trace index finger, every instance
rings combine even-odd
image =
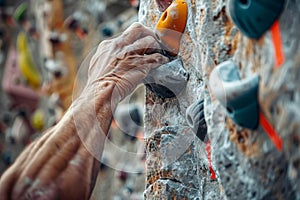
[[[152,36],[153,38],[157,38],[155,36],[155,33],[149,28],[141,24],[142,23],[135,22],[118,37],[121,40],[128,45],[133,43],[137,40],[138,40],[147,36]]]

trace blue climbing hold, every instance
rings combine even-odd
[[[254,39],[258,39],[268,30],[269,30],[276,20],[278,19],[284,8],[285,0],[229,0],[228,4],[229,12],[231,18],[234,23],[244,35]]]
[[[240,126],[253,130],[257,128],[258,124],[259,109],[257,97],[259,81],[259,77],[255,74],[245,79],[241,80],[239,75],[237,66],[231,61],[226,61],[217,66],[211,73],[209,82],[211,90],[214,95],[227,110],[227,114],[234,122]]]

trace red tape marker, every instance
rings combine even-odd
[[[282,140],[277,132],[273,128],[266,118],[265,118],[264,114],[260,111],[259,114],[259,119],[260,123],[273,143],[274,143],[275,147],[280,151],[282,150]]]
[[[209,168],[211,176],[210,178],[212,179],[216,179],[216,176],[214,171],[212,167],[211,156],[211,148],[210,141],[209,139],[206,143],[206,147],[205,148],[207,156]]]
[[[271,35],[274,49],[275,57],[275,63],[276,67],[280,67],[283,63],[285,60],[285,56],[283,50],[281,34],[280,29],[280,24],[278,20],[273,24],[273,25],[270,30],[271,31]]]

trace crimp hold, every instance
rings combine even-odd
[[[147,88],[151,90],[156,96],[163,98],[171,98],[176,96],[182,91],[185,89],[189,76],[188,72],[184,69],[182,61],[180,58],[178,58],[174,60],[159,67],[155,69],[151,70],[147,77],[143,81]]]

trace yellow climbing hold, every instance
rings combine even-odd
[[[17,46],[19,54],[19,65],[21,73],[26,81],[27,81],[28,85],[34,89],[36,89],[40,87],[41,83],[41,78],[37,68],[34,63],[33,60],[32,56],[29,49],[28,44],[27,38],[25,33],[24,32],[20,32],[17,39]]]
[[[43,110],[39,109],[37,109],[34,113],[32,117],[31,122],[32,126],[37,130],[42,131],[44,127],[45,123],[45,118]]]

